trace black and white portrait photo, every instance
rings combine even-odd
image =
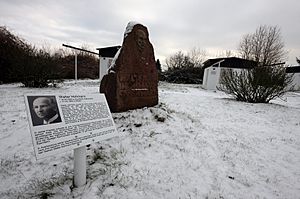
[[[58,109],[56,98],[55,96],[27,96],[27,98],[30,110],[32,121],[33,126],[44,125],[63,122],[62,121]]]

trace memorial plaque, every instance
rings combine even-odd
[[[111,138],[118,135],[107,103],[104,95],[95,94],[77,95],[79,94],[67,95],[37,95],[29,94],[25,96],[25,100],[33,144],[36,157],[38,159],[57,154],[57,153],[85,146],[92,143]]]
[[[155,62],[153,47],[149,40],[149,34],[147,28],[139,23],[129,22],[126,29],[122,46],[116,55],[109,69],[108,74],[103,77],[100,87],[100,92],[105,94],[109,107],[112,112],[120,112],[132,109],[154,106],[158,104],[158,75]]]

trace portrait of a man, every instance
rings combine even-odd
[[[34,96],[28,96],[28,101],[29,103],[32,120],[33,126],[44,125],[62,122],[58,109],[58,108],[55,96],[38,96],[32,97]]]
[[[147,43],[147,39],[148,39],[146,34],[143,30],[139,29],[138,29],[135,34],[135,38],[137,45],[139,51],[142,52],[145,48]]]

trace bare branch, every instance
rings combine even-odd
[[[239,45],[239,50],[241,57],[247,59],[256,61],[262,65],[270,65],[275,63],[282,62],[286,59],[287,52],[284,49],[284,42],[282,41],[281,32],[280,28],[276,26],[269,26],[263,25],[258,27],[254,33],[250,34],[246,34],[242,39]]]

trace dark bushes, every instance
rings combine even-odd
[[[78,78],[86,78],[95,79],[99,77],[99,61],[98,57],[95,56],[87,53],[79,53],[77,56],[78,74]],[[70,54],[60,58],[58,61],[58,65],[61,72],[60,77],[64,79],[74,79],[75,70],[74,65],[75,60],[75,56]]]
[[[63,54],[58,52],[51,54],[50,50],[44,49],[39,49],[25,42],[24,40],[13,34],[5,27],[0,26],[0,82],[6,83],[15,82],[22,82],[27,87],[45,87],[52,83],[52,84],[58,80],[69,78],[74,78],[74,55],[65,53]],[[78,78],[97,78],[99,69],[98,58],[93,55],[82,53],[78,53]]]
[[[27,43],[22,39],[14,35],[8,31],[6,27],[0,27],[0,66],[1,72],[0,81],[5,83],[12,82],[21,82],[27,87],[46,87],[51,79],[57,78],[56,61],[50,54],[50,53],[43,50],[39,50],[33,46]]]
[[[202,83],[203,69],[199,67],[194,67],[192,68],[181,68],[169,70],[161,73],[160,78],[161,81],[166,81],[172,83],[194,84],[200,84]]]

